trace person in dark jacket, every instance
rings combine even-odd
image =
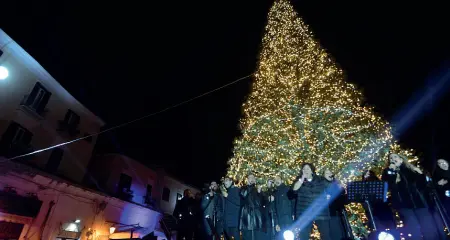
[[[374,202],[370,202],[373,217],[370,221],[371,228],[373,229],[372,222],[374,222],[378,230],[383,231],[387,229],[395,229],[396,227],[394,216],[392,211],[386,202],[378,201]],[[381,181],[372,170],[366,170],[362,176],[362,181],[372,182],[375,181]],[[363,207],[368,218],[370,217],[368,205],[364,202]]]
[[[178,221],[178,239],[184,239],[189,240],[193,239],[194,230],[195,226],[195,218],[193,214],[195,210],[195,204],[192,193],[190,189],[186,189],[183,194],[183,198],[177,201],[173,214],[173,215]]]
[[[341,239],[345,238],[345,224],[347,224],[342,217],[342,212],[345,208],[345,203],[346,199],[345,192],[343,188],[340,184],[335,178],[334,174],[328,168],[322,169],[322,176],[326,182],[328,186],[328,190],[335,193],[337,195],[332,202],[329,202],[330,222],[330,231],[333,235],[332,239]]]
[[[236,240],[240,239],[239,224],[239,213],[241,206],[240,200],[239,188],[235,186],[232,179],[227,176],[224,180],[224,191],[221,192],[224,197],[224,232],[227,238],[231,240],[232,239]]]
[[[316,223],[319,229],[321,240],[330,240],[330,217],[329,210],[327,206],[330,195],[325,193],[327,186],[326,182],[315,174],[315,169],[313,165],[309,163],[304,163],[301,168],[301,173],[297,180],[293,185],[292,192],[296,197],[296,204],[295,211],[296,221],[299,221],[300,227],[300,239],[309,239],[313,224],[313,220]]]
[[[210,187],[210,191],[204,195],[202,200],[201,207],[203,212],[205,233],[207,239],[212,239],[219,240],[218,237],[222,236],[223,230],[223,222],[224,210],[223,197],[220,193],[219,188],[217,182],[212,181]]]
[[[266,221],[265,223],[265,227],[264,231],[266,235],[265,239],[275,239],[276,229],[277,224],[278,226],[278,219],[275,202],[275,187],[274,180],[270,178],[267,182],[267,190],[264,194],[264,206],[263,210],[264,210],[263,214]]]
[[[426,186],[422,171],[418,168],[409,163],[399,155],[394,153],[390,153],[388,159],[388,167],[383,170],[383,181],[387,181],[388,183],[391,194],[392,207],[398,210],[404,222],[406,231],[412,235],[411,239],[422,239],[422,235],[424,240],[439,239],[439,235],[434,226],[433,225],[433,218],[429,211],[426,200],[421,192]]]
[[[288,197],[288,193],[290,188],[284,184],[280,176],[276,176],[274,179],[275,186],[272,197],[269,199],[273,201],[274,213],[276,217],[274,222],[275,226],[275,231],[278,232],[277,239],[282,237],[282,233],[290,227],[292,223],[292,201]]]
[[[264,227],[263,224],[265,221],[262,214],[263,202],[263,196],[261,190],[261,186],[256,186],[256,179],[254,175],[250,174],[247,179],[247,186],[242,186],[240,193],[242,200],[242,205],[240,217],[240,227],[242,234],[243,240],[256,240],[260,239],[264,235],[262,231]]]

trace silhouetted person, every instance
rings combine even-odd
[[[247,185],[242,187],[240,193],[242,200],[242,205],[240,219],[240,227],[242,231],[243,240],[258,240],[264,238],[264,234],[262,233],[264,221],[262,213],[263,203],[263,196],[261,192],[261,186],[256,187],[256,179],[254,175],[250,174],[247,178]]]
[[[301,172],[299,177],[292,187],[292,191],[296,198],[295,216],[297,221],[303,226],[300,231],[300,239],[309,239],[313,224],[313,220],[317,224],[320,234],[322,240],[330,240],[330,216],[328,206],[328,199],[331,197],[325,193],[327,185],[325,181],[320,177],[316,176],[314,166],[309,163],[304,163],[301,168]],[[306,211],[310,209],[320,209],[315,216],[310,216],[312,215]]]
[[[389,155],[387,163],[388,167],[383,170],[383,180],[388,182],[391,194],[392,205],[400,214],[403,220],[404,220],[405,228],[412,235],[411,239],[421,239],[422,234],[424,240],[432,240],[439,239],[439,235],[434,225],[434,221],[422,192],[426,186],[425,177],[420,169],[407,162],[408,161],[397,154],[391,153]]]
[[[178,219],[178,239],[184,239],[189,240],[193,239],[193,235],[195,227],[195,215],[194,217],[195,204],[192,193],[189,189],[186,189],[183,194],[183,198],[177,201],[175,208],[173,213],[174,217]]]
[[[224,180],[224,191],[221,193],[224,197],[224,223],[225,229],[224,231],[229,240],[233,239],[237,240],[240,239],[239,224],[239,214],[241,207],[241,201],[239,193],[240,189],[235,186],[231,178],[226,177]]]
[[[203,196],[202,202],[201,206],[203,211],[204,222],[205,234],[207,239],[213,239],[217,236],[221,236],[223,232],[223,226],[224,206],[223,197],[220,193],[219,188],[217,182],[212,181],[210,185],[209,192]],[[214,240],[219,240],[218,238]]]

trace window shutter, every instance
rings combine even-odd
[[[33,88],[31,92],[28,96],[26,102],[25,106],[31,106],[35,98],[36,98],[40,88],[42,88],[42,84],[38,82],[37,82]]]
[[[46,106],[48,102],[50,97],[51,97],[51,93],[47,91],[45,95],[43,97],[36,110],[37,113],[42,113],[45,109]]]
[[[2,135],[0,142],[0,156],[3,156],[8,157],[11,145],[12,140],[17,130],[20,126],[19,124],[13,121],[11,121],[8,127],[4,133]]]

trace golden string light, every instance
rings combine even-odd
[[[371,169],[379,173],[390,151],[395,151],[413,159],[412,151],[403,150],[394,142],[389,123],[374,113],[374,109],[363,104],[363,95],[354,85],[346,82],[343,72],[314,38],[305,23],[301,20],[288,0],[276,0],[269,12],[258,65],[254,78],[252,90],[243,106],[243,117],[240,123],[242,134],[234,143],[233,156],[229,161],[228,176],[236,179],[238,184],[244,184],[246,175],[253,173],[263,184],[270,178],[280,174],[289,184],[300,172],[300,165],[304,162],[313,163],[318,170],[326,168],[331,169],[344,184],[360,177],[362,170]],[[363,224],[366,220],[362,206],[353,204],[347,207],[352,212],[351,223],[355,232],[365,235]],[[312,236],[318,237],[317,233]]]

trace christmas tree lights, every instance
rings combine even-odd
[[[233,156],[229,161],[228,175],[236,180],[238,184],[244,184],[246,174],[253,173],[263,185],[270,178],[279,175],[289,183],[300,173],[300,165],[304,162],[313,163],[318,170],[328,168],[335,172],[338,179],[345,184],[351,180],[359,179],[363,170],[371,169],[378,173],[384,166],[389,152],[394,151],[413,159],[412,152],[403,150],[394,142],[389,123],[375,114],[373,108],[364,105],[362,93],[352,84],[346,82],[343,72],[314,38],[305,23],[301,20],[288,0],[276,0],[268,15],[268,21],[262,43],[259,62],[254,78],[252,90],[243,106],[243,117],[240,123],[242,134],[234,143]],[[366,234],[363,224],[366,220],[361,205],[355,204],[347,207],[355,215],[350,219],[356,233]]]

